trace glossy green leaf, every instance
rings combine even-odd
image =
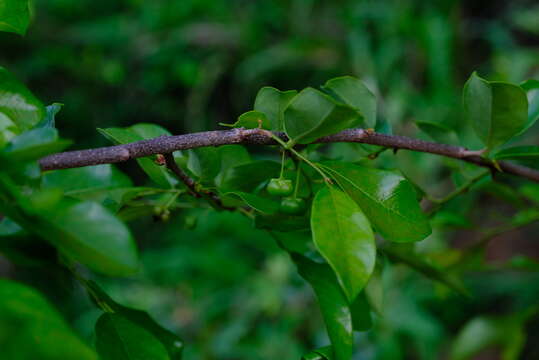
[[[302,360],[332,360],[333,358],[333,350],[331,346],[325,346],[327,347],[320,348],[312,351],[302,357]]]
[[[263,87],[257,94],[254,105],[254,110],[265,114],[270,123],[269,129],[273,131],[284,131],[284,111],[298,92],[295,90],[281,91],[272,87]]]
[[[368,128],[373,128],[376,126],[377,108],[377,103],[374,95],[360,79],[349,76],[340,77],[334,78],[326,82],[323,88],[339,100],[357,109],[364,116],[364,126]]]
[[[59,103],[54,103],[45,107],[46,111],[46,112],[45,116],[42,121],[38,124],[37,123],[37,127],[46,127],[55,128],[55,120],[56,116],[61,110],[63,106],[63,104]]]
[[[371,329],[373,324],[370,310],[370,306],[366,296],[365,291],[362,291],[356,298],[350,306],[351,316],[352,314],[353,329],[356,331],[367,331]]]
[[[442,124],[430,121],[416,121],[416,124],[420,130],[421,130],[431,137],[435,141],[448,144],[458,144],[457,134],[451,129],[447,127]]]
[[[509,159],[518,160],[535,160],[539,159],[539,146],[519,146],[515,147],[512,147],[504,149],[498,152],[494,155],[494,159],[499,160]]]
[[[0,279],[0,321],[1,325],[0,340],[1,358],[15,360],[51,360],[66,359],[97,360],[97,355],[76,336],[59,314],[41,294],[31,288],[7,279]]]
[[[40,122],[45,117],[45,109],[43,105],[29,90],[4,68],[0,66],[0,130],[4,129],[3,132],[9,131],[10,135],[2,134],[6,141],[11,139],[15,135],[19,134],[32,128]]]
[[[521,87],[527,92],[528,102],[529,103],[528,110],[528,119],[526,124],[523,130],[519,133],[524,133],[536,123],[539,118],[539,80],[531,79],[521,84]]]
[[[104,310],[117,314],[136,324],[151,334],[163,344],[171,360],[182,360],[183,342],[177,335],[162,327],[154,320],[150,316],[147,312],[130,308],[117,303],[111,298],[93,281],[87,281],[86,283],[89,294],[98,306]]]
[[[398,242],[410,242],[422,240],[432,233],[428,219],[421,210],[412,184],[401,175],[393,171],[370,168],[352,164],[334,162],[326,164],[337,182],[361,208],[379,233],[388,240]]]
[[[134,273],[137,269],[138,263],[137,250],[129,229],[104,207],[96,203],[90,202],[78,202],[64,200],[60,205],[42,214],[47,221],[47,228],[39,231],[40,235],[47,239],[69,257],[83,264],[96,271],[109,275],[125,276]]]
[[[0,31],[16,33],[22,35],[26,33],[30,20],[30,16],[28,0],[2,0],[0,3]]]
[[[450,360],[463,360],[474,359],[474,356],[486,348],[497,346],[502,346],[503,351],[501,359],[506,360],[516,360],[518,359],[524,345],[525,337],[521,322],[518,318],[504,317],[477,317],[468,322],[461,330],[454,342],[451,353]]]
[[[163,360],[168,360],[169,356],[163,344],[150,333],[141,327],[121,315],[105,313],[98,320],[95,327],[96,337],[96,347],[102,360],[144,360],[148,359]]]
[[[36,160],[48,154],[58,152],[69,146],[71,142],[67,140],[59,139],[57,130],[50,127],[43,127],[41,128],[36,128],[25,132],[13,138],[4,150],[6,155],[13,161],[23,161]]]
[[[284,112],[284,120],[285,130],[289,138],[295,143],[307,144],[321,137],[335,133],[345,129],[361,125],[363,119],[360,113],[350,106],[339,103],[329,96],[313,88],[306,88],[293,98],[289,105]]]
[[[246,148],[240,145],[225,145],[217,148],[219,152],[219,157],[221,161],[220,171],[215,180],[217,187],[221,187],[223,183],[223,180],[228,170],[233,167],[246,164],[252,162],[250,155],[246,149]]]
[[[237,121],[233,124],[219,124],[223,126],[227,126],[235,128],[239,128],[254,129],[258,128],[270,130],[271,128],[271,124],[267,117],[266,117],[265,113],[257,111],[249,111],[239,116]]]
[[[42,188],[59,188],[68,193],[72,193],[88,191],[98,189],[109,189],[123,187],[128,187],[132,186],[131,180],[124,174],[111,164],[100,165],[69,169],[50,171],[43,174],[42,179]]]
[[[528,117],[528,104],[525,91],[519,86],[502,82],[489,82],[481,78],[474,72],[465,85],[463,95],[463,102],[465,115],[471,122],[476,134],[489,150],[503,144],[513,137],[521,132],[525,128]]]
[[[336,276],[329,265],[316,263],[301,255],[293,254],[292,257],[298,268],[299,273],[312,287],[317,297],[331,343],[335,360],[350,360],[352,356],[353,344],[353,339],[352,316],[349,308],[347,299],[339,285]]]
[[[166,130],[154,124],[138,124],[128,128],[117,128],[97,129],[100,133],[115,144],[124,144],[149,139],[168,134]],[[159,165],[155,163],[153,157],[146,157],[144,158],[138,158],[137,161],[139,165],[150,178],[154,182],[162,187],[171,188],[178,184],[178,180],[167,170],[165,166]]]
[[[396,246],[387,245],[382,248],[381,251],[388,256],[389,259],[393,261],[405,264],[432,280],[437,281],[447,286],[453,290],[465,296],[469,296],[469,292],[463,284],[460,278],[456,277],[454,273],[447,270],[436,265],[424,258],[421,254],[417,254],[407,248],[401,248],[402,245]]]
[[[259,212],[266,214],[272,214],[276,213],[279,209],[279,203],[278,203],[272,199],[266,198],[249,193],[243,192],[230,192],[223,194],[226,197],[234,196],[240,198],[245,204]]]
[[[277,177],[280,171],[280,166],[277,162],[266,160],[260,160],[233,167],[227,170],[223,177],[221,185],[222,192],[233,191],[252,192],[259,186],[270,178]]]
[[[374,235],[371,229],[370,224],[358,205],[345,193],[333,187],[325,186],[317,193],[313,201],[311,216],[311,226],[314,243],[321,254],[328,262],[336,274],[340,284],[351,304],[366,284],[374,268],[376,255],[376,248],[374,240]]]
[[[203,147],[201,148],[190,149],[188,152],[189,156],[188,161],[188,168],[202,183],[213,184],[214,179],[218,174],[221,168],[221,163],[220,152],[217,148],[211,147]]]

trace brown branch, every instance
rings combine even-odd
[[[217,146],[231,144],[258,145],[276,145],[269,131],[258,129],[240,129],[212,131],[172,136],[164,136],[132,143],[94,149],[66,152],[49,155],[39,161],[42,170],[62,169],[109,163],[114,163],[126,161],[130,159],[159,154],[166,154],[178,150],[182,150],[200,147]],[[492,162],[477,155],[463,147],[431,142],[400,136],[383,134],[361,129],[350,129],[318,139],[315,143],[354,142],[376,145],[396,149],[403,149],[440,155],[465,161],[491,169],[494,173],[499,171]],[[539,171],[512,163],[502,161],[498,163],[500,169],[504,172],[525,178],[539,183]],[[277,133],[279,137],[286,141],[287,137],[282,133]]]
[[[223,205],[221,198],[215,193],[211,191],[204,189],[198,189],[195,180],[193,179],[180,168],[175,161],[172,152],[164,154],[165,163],[168,169],[172,171],[186,186],[191,194],[192,195],[197,198],[207,197],[216,207],[226,210],[236,210],[233,208],[227,207]]]

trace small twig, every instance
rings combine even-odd
[[[439,199],[433,198],[429,196],[429,200],[435,205],[426,213],[431,214],[438,210],[441,206],[457,197],[458,196],[466,192],[475,184],[480,180],[489,174],[489,171],[485,171],[474,177],[444,197]]]
[[[168,169],[174,173],[186,186],[189,190],[192,196],[199,198],[203,196],[197,191],[196,186],[196,182],[183,171],[177,164],[174,158],[172,152],[164,154],[165,163]]]
[[[227,207],[223,205],[222,201],[219,196],[215,193],[211,191],[204,189],[198,189],[196,182],[183,171],[177,164],[173,157],[172,153],[165,153],[164,156],[167,168],[173,172],[186,186],[191,194],[192,195],[197,198],[207,197],[218,207],[224,210],[235,210],[235,208]]]

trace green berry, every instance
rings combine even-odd
[[[279,196],[287,196],[293,193],[293,185],[291,180],[284,179],[278,178],[272,178],[268,184],[267,186],[267,190],[270,195]]]
[[[293,215],[298,215],[304,213],[306,209],[306,204],[304,200],[300,198],[286,197],[281,200],[280,209],[282,213]]]

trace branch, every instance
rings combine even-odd
[[[217,146],[231,144],[256,145],[276,145],[275,140],[271,138],[271,132],[260,129],[240,129],[210,131],[181,135],[160,137],[126,144],[100,148],[59,153],[46,156],[39,161],[42,170],[62,169],[101,164],[122,162],[131,159],[158,154],[166,154],[178,150],[182,150],[200,147]],[[383,146],[388,148],[409,150],[440,155],[472,163],[489,169],[494,172],[504,172],[525,178],[535,182],[539,182],[539,171],[530,168],[507,162],[498,162],[499,170],[489,159],[484,159],[463,147],[431,142],[395,135],[383,134],[361,129],[351,129],[318,139],[315,143],[351,142]],[[286,142],[287,136],[282,133],[275,134]]]
[[[164,154],[165,163],[168,169],[174,173],[186,186],[194,197],[199,198],[203,197],[205,195],[218,207],[222,209],[229,210],[233,210],[233,208],[230,208],[223,205],[222,201],[217,194],[211,191],[202,189],[198,191],[197,187],[196,182],[183,171],[177,164],[171,152]]]

